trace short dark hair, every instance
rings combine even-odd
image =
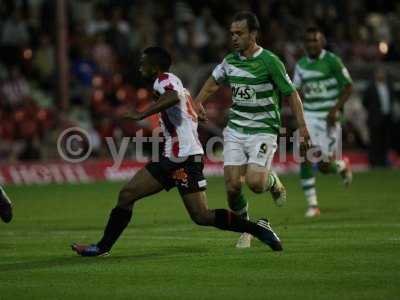
[[[233,19],[233,22],[239,21],[246,20],[246,21],[249,31],[257,31],[257,33],[260,29],[260,24],[258,19],[256,15],[253,13],[249,11],[241,11],[237,13],[236,13]]]
[[[159,47],[148,47],[142,52],[145,54],[150,58],[151,63],[160,68],[161,71],[168,71],[171,65],[172,61],[171,57],[167,50],[163,48]]]

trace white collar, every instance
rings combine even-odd
[[[258,56],[262,53],[263,49],[261,46],[257,46],[259,47],[258,50],[253,53],[251,57],[254,58]],[[248,57],[243,56],[239,54],[239,58],[242,60],[248,59]]]
[[[313,62],[319,59],[323,59],[326,54],[326,50],[324,49],[323,48],[319,56],[317,57],[319,58],[313,59],[308,56],[307,57],[307,58],[309,62]]]

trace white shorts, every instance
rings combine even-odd
[[[273,157],[277,148],[277,135],[265,133],[249,134],[240,133],[226,126],[223,133],[224,139],[224,148],[223,152],[224,160],[224,166],[237,166],[251,164],[255,164],[270,169]]]
[[[313,145],[319,147],[323,155],[330,157],[334,155],[336,156],[341,154],[341,126],[338,121],[333,128],[328,129],[326,119],[309,118],[308,119],[306,115],[305,122],[310,135],[311,141]]]

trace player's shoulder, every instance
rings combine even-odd
[[[267,59],[272,59],[270,58],[274,59],[279,57],[273,52],[267,49],[263,48],[259,56],[260,58]]]
[[[231,62],[235,61],[239,59],[238,56],[236,52],[230,52],[226,54],[223,59],[223,63],[226,62],[228,63]]]
[[[270,50],[263,48],[261,53],[260,56],[261,57],[269,57],[278,58],[277,54],[276,54]]]
[[[170,77],[168,73],[164,73],[160,74],[155,80],[154,83],[155,85],[167,80],[171,78]]]
[[[260,53],[259,58],[266,62],[267,63],[275,63],[277,62],[282,63],[282,61],[277,54],[267,49],[263,48],[262,52]]]
[[[178,90],[184,87],[183,86],[182,82],[179,77],[172,73],[168,72],[165,72],[161,74],[154,80],[153,89],[157,91],[161,91],[167,88],[177,90]]]
[[[158,83],[160,83],[167,80],[171,80],[172,78],[176,77],[173,73],[165,72],[163,73],[162,73],[154,80]]]
[[[326,58],[331,59],[339,58],[339,56],[333,52],[329,50],[325,50],[325,54]]]
[[[327,50],[325,50],[325,55],[324,59],[330,63],[340,62],[341,60],[341,59],[338,55],[331,51]]]
[[[167,82],[174,81],[181,82],[180,78],[176,75],[172,73],[168,72],[163,72],[165,73],[160,74],[155,80],[154,84],[164,84],[162,83]]]
[[[167,73],[163,73],[159,75],[154,79],[153,85],[153,89],[157,91],[160,89],[163,82],[166,84],[166,83],[170,78],[169,74]]]
[[[308,59],[306,55],[303,56],[297,60],[296,65],[297,66],[303,67],[307,65],[309,60]]]

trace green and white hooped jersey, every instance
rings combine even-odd
[[[241,56],[237,53],[230,53],[224,59],[214,70],[211,74],[218,84],[228,83],[232,90],[232,99],[233,103],[229,113],[228,127],[243,133],[250,134],[263,132],[275,134],[279,134],[280,122],[280,94],[289,95],[295,91],[295,89],[287,73],[283,64],[276,55],[271,52],[260,47],[252,57],[246,58]]]
[[[296,64],[293,82],[297,89],[301,90],[303,97],[303,105],[306,117],[314,118],[325,118],[330,110],[335,105],[344,86],[353,82],[348,71],[342,62],[340,58],[331,52],[323,50],[317,59],[311,59],[306,56],[300,59]]]

